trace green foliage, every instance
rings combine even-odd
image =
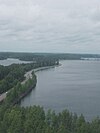
[[[0,133],[100,133],[100,119],[98,118],[97,118],[91,122],[86,122],[83,116],[79,116],[79,117],[73,114],[66,110],[62,111],[61,113],[57,114],[53,111],[51,111],[49,110],[45,115],[45,113],[42,107],[38,106],[29,107],[25,108],[17,106],[13,107],[12,107],[4,109],[4,107],[0,107],[0,113],[2,112],[3,115],[0,115]],[[76,125],[73,129],[73,124]]]
[[[13,87],[19,82],[17,81],[21,81],[25,78],[24,77],[25,72],[23,66],[21,65],[15,64],[17,65],[14,65],[3,67],[4,66],[0,67],[0,93],[6,92],[7,91]]]
[[[82,57],[94,57],[91,55],[85,55],[65,54],[29,54],[23,53],[25,54],[19,53],[21,54],[15,53],[1,53],[1,59],[6,59],[7,57],[18,58],[22,60],[31,60],[35,61],[35,63],[25,64],[15,64],[8,66],[0,66],[0,94],[9,90],[10,90],[7,94],[7,96],[4,102],[0,107],[0,133],[100,133],[100,120],[98,117],[91,122],[86,122],[83,115],[79,116],[76,115],[71,113],[67,110],[62,111],[61,113],[57,114],[53,111],[49,110],[46,114],[42,107],[37,106],[24,108],[17,106],[15,106],[31,89],[35,87],[37,80],[35,75],[33,71],[32,74],[32,78],[28,80],[25,84],[23,84],[19,83],[25,79],[24,74],[28,71],[35,68],[54,65],[59,64],[59,59],[80,59],[82,55]],[[95,55],[95,57],[99,57],[97,56]]]
[[[9,66],[0,66],[0,94],[1,94],[11,89],[15,86],[18,84],[16,83],[23,81],[25,77],[24,76],[25,73],[35,68],[47,66],[52,66],[57,64],[58,62],[55,61],[57,60],[47,57],[49,58],[44,57],[46,58],[42,58],[40,55],[41,58],[38,58],[36,62],[36,63],[20,64],[13,64]]]
[[[25,96],[26,96],[26,94],[36,86],[37,78],[36,80],[36,76],[33,72],[32,77],[32,78],[26,81],[25,84],[21,84],[19,81],[16,86],[10,90],[7,94],[7,96],[4,102],[5,104],[9,105],[13,105],[18,103],[18,101],[19,103],[21,99]]]

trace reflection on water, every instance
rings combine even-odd
[[[26,106],[39,105],[44,106],[44,107],[46,110],[51,108],[52,109],[57,111],[58,112],[66,108],[73,112],[75,112],[78,114],[79,114],[83,113],[88,120],[89,120],[98,115],[100,116],[100,62],[98,61],[62,61],[62,66],[46,70],[37,72],[36,74],[38,78],[38,82],[36,88],[32,90],[32,92],[24,98],[21,102],[21,106]]]

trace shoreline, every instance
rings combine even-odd
[[[19,104],[23,98],[24,98],[36,87],[37,83],[37,81],[35,85],[36,86],[32,86],[28,89],[30,90],[28,90],[23,94],[21,95],[19,99],[18,99],[14,102],[14,106],[16,104]],[[58,65],[50,66],[35,68],[37,69],[32,69],[32,70],[26,73],[27,74],[31,73],[29,74],[31,74],[30,77],[32,74],[33,70],[35,74],[36,72],[48,69],[58,67],[62,65],[60,64]],[[28,80],[28,79],[27,78],[27,80]]]
[[[32,72],[34,71],[35,74],[36,72],[48,69],[58,67],[62,65],[63,64],[59,64],[59,65],[50,66],[40,67],[33,69],[27,72],[26,72],[24,76],[25,76],[25,80],[20,83],[23,84],[30,78],[32,78]]]
[[[57,66],[49,66],[45,67],[40,67],[32,70],[35,72],[35,73],[39,71],[45,70],[51,68],[55,68]]]
[[[39,67],[31,70],[27,72],[26,72],[24,76],[25,76],[25,80],[21,82],[22,85],[26,83],[24,82],[26,82],[30,79],[28,78],[32,78],[32,73],[34,70],[34,74],[35,73],[39,71],[45,70],[50,68],[54,68],[62,65],[60,64],[58,65],[51,66]],[[0,104],[6,97],[8,92],[6,92],[2,94],[0,96]],[[17,101],[21,101],[23,98],[24,97],[30,92],[31,92],[32,89],[36,87],[31,86],[33,87],[30,87],[29,91],[26,92],[25,95],[24,95],[20,98],[21,99]],[[36,85],[35,84],[35,86],[36,86]]]

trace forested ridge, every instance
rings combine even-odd
[[[42,61],[48,58],[48,59],[52,59],[50,58],[55,59],[57,60],[58,59],[75,60],[80,60],[82,58],[100,58],[100,54],[81,54],[67,53],[24,53],[10,52],[0,52],[0,60],[3,60],[9,58],[15,58],[26,61]]]

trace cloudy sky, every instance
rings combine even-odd
[[[40,52],[56,52],[77,53],[99,53],[100,55],[100,0],[46,0],[0,0],[0,51],[7,51]]]

